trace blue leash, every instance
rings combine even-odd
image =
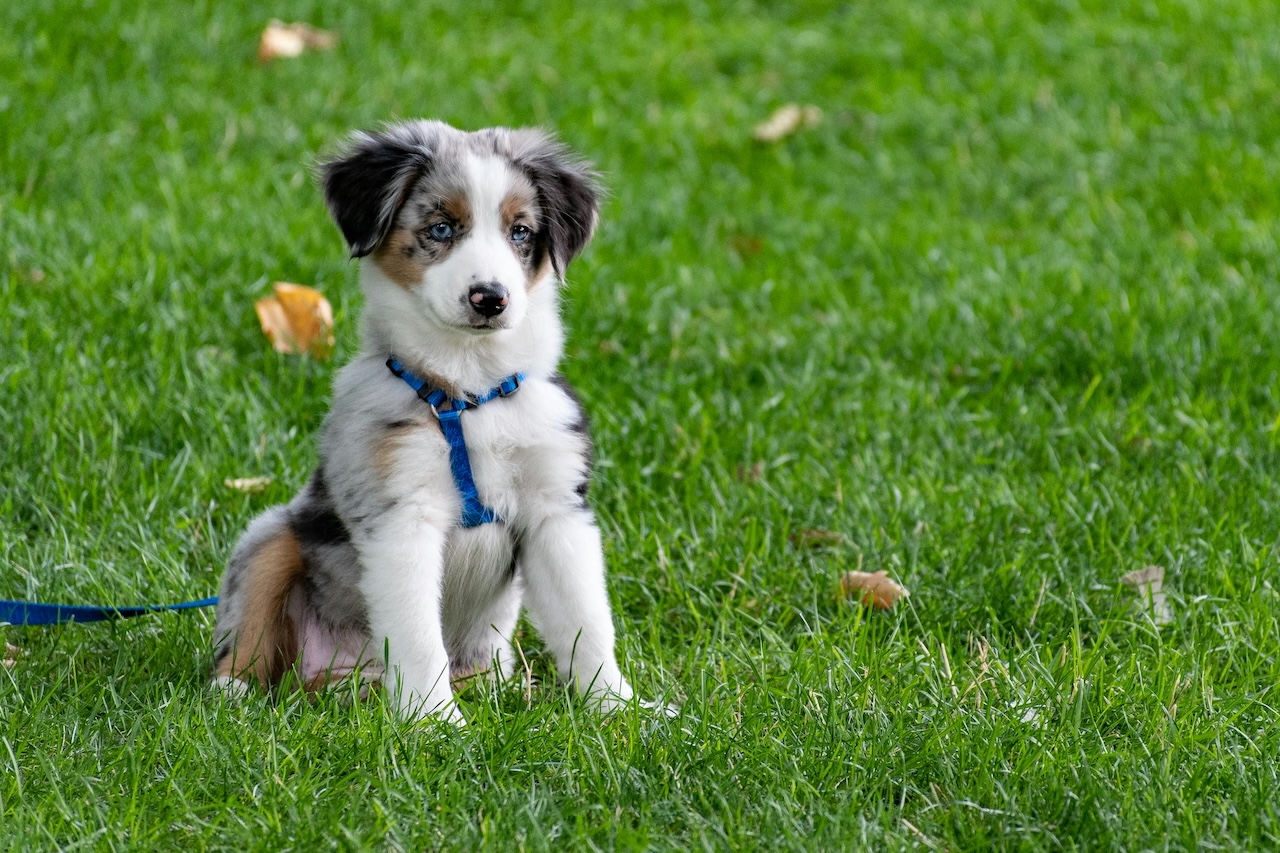
[[[218,604],[218,598],[214,596],[198,600],[169,605],[150,605],[123,607],[48,604],[22,601],[0,600],[0,622],[15,625],[50,625],[70,622],[87,623],[122,618],[131,618],[152,612],[173,611],[201,608]]]
[[[423,401],[429,405],[439,422],[443,433],[449,445],[451,473],[463,503],[461,523],[463,527],[470,528],[500,520],[495,512],[480,501],[470,464],[461,423],[461,415],[467,409],[477,407],[496,398],[509,396],[517,391],[525,378],[524,373],[516,373],[503,379],[497,386],[471,399],[450,398],[443,390],[430,388],[426,382],[407,370],[393,355],[385,362],[391,372],[411,387]],[[441,411],[444,402],[449,402],[449,409]]]

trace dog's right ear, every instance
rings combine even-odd
[[[430,143],[404,126],[377,133],[356,133],[345,153],[323,163],[321,167],[323,190],[327,206],[349,245],[352,258],[364,257],[378,248],[391,230],[398,212],[413,185],[429,168],[432,156]]]

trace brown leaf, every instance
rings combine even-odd
[[[792,545],[797,548],[813,548],[825,546],[836,546],[846,544],[845,536],[837,532],[819,529],[800,528],[792,532],[789,538]]]
[[[255,494],[262,492],[273,482],[273,478],[268,476],[263,476],[259,477],[237,478],[228,478],[224,480],[224,485],[229,488],[246,493]]]
[[[1131,571],[1121,578],[1122,583],[1136,590],[1145,587],[1149,587],[1154,591],[1159,591],[1162,586],[1165,571],[1162,566],[1150,565],[1138,570]]]
[[[753,257],[761,253],[764,245],[763,241],[760,237],[743,234],[736,234],[731,238],[730,245],[734,252],[744,259]]]
[[[1121,582],[1135,591],[1139,597],[1134,603],[1135,610],[1140,614],[1145,614],[1150,616],[1156,626],[1166,626],[1175,623],[1175,616],[1171,605],[1162,589],[1165,571],[1161,566],[1150,565],[1138,570],[1131,571],[1121,578]]]
[[[822,112],[817,106],[790,103],[779,108],[765,121],[754,128],[753,135],[756,140],[769,143],[776,142],[794,133],[802,128],[815,126],[822,121]]]
[[[274,286],[276,296],[256,301],[255,307],[263,330],[276,350],[283,353],[305,353],[319,359],[325,359],[331,354],[334,343],[332,307],[321,293],[309,287],[285,282],[276,282]]]
[[[909,596],[910,592],[888,576],[886,569],[872,573],[853,571],[846,573],[841,580],[841,591],[845,598],[858,600],[860,604],[880,609],[889,609],[901,599]]]
[[[304,23],[285,24],[278,20],[272,20],[264,30],[260,38],[258,56],[260,61],[268,62],[278,58],[293,58],[302,54],[306,49],[325,50],[331,49],[337,45],[339,38],[337,33],[316,29]]]
[[[760,462],[756,462],[749,466],[742,464],[738,464],[735,468],[735,478],[740,482],[755,482],[761,479],[763,472],[763,464]]]

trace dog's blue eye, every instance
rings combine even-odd
[[[431,237],[437,240],[442,241],[450,239],[453,235],[453,229],[448,223],[440,222],[434,225],[428,230]]]
[[[528,226],[522,225],[517,225],[512,228],[511,234],[511,238],[513,242],[521,243],[527,241],[533,233]]]

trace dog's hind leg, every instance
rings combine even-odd
[[[254,520],[236,547],[223,580],[216,619],[213,685],[228,692],[243,693],[251,678],[267,689],[277,685],[299,652],[297,629],[287,609],[290,593],[303,575],[304,563],[300,545],[289,523],[287,509],[281,506],[272,508]]]
[[[522,592],[519,579],[513,578],[493,596],[487,607],[478,611],[468,629],[450,645],[451,679],[456,689],[475,676],[488,673],[500,681],[510,676],[516,669],[511,639],[519,616]]]
[[[493,670],[500,679],[510,674],[513,668],[513,654],[510,640],[518,618],[521,598],[521,586],[516,569],[518,552],[505,525],[490,524],[455,535],[446,553],[446,568],[443,603],[443,631],[450,662],[450,677],[456,687],[473,676]]]

